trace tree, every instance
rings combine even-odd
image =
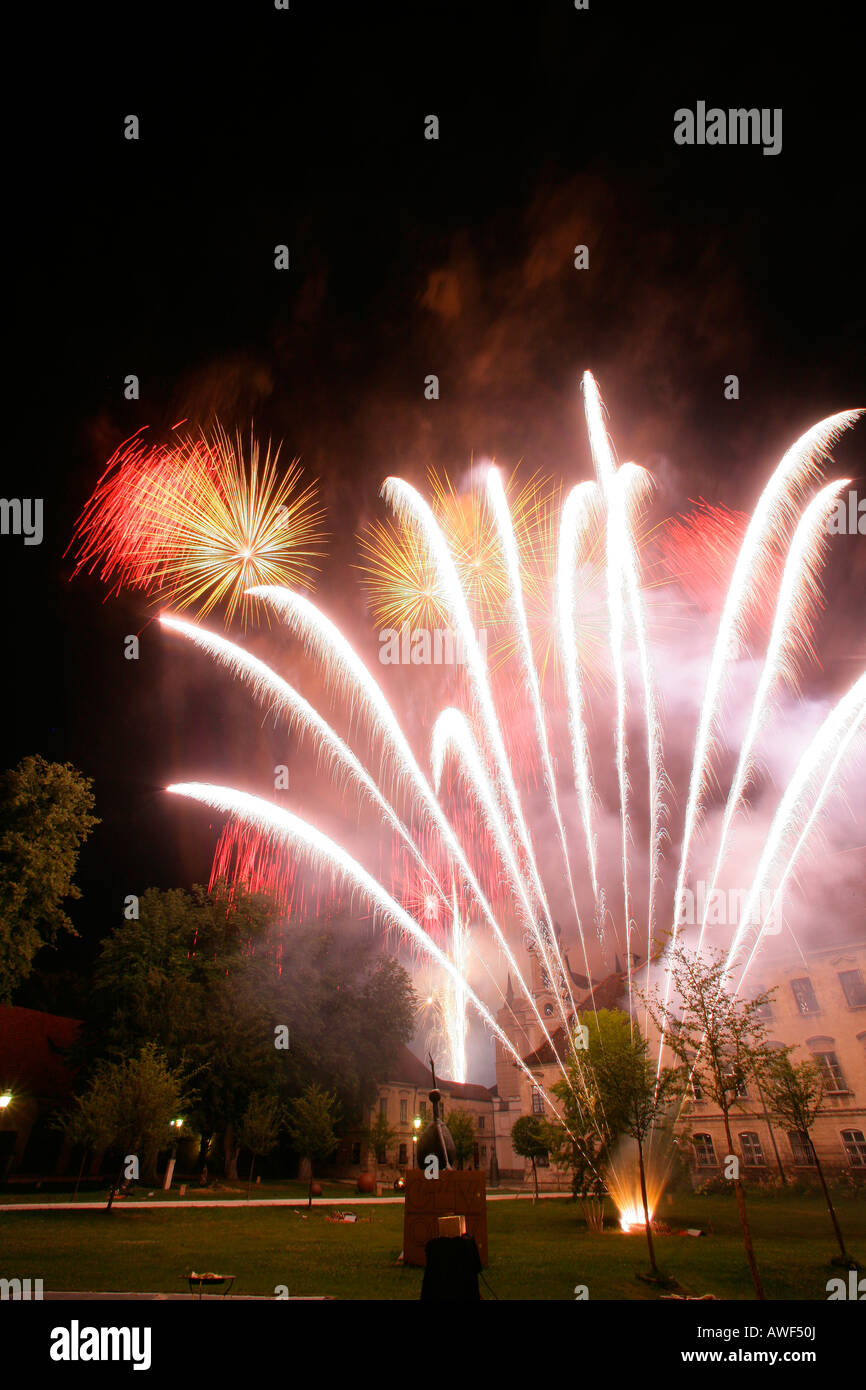
[[[593,1081],[608,1110],[616,1116],[622,1132],[634,1139],[637,1147],[640,1184],[651,1273],[655,1280],[664,1278],[656,1265],[647,1193],[644,1153],[644,1144],[656,1124],[663,1116],[671,1101],[683,1089],[684,1079],[681,1068],[664,1068],[658,1074],[649,1056],[648,1044],[634,1024],[624,1045],[596,1057],[593,1070]]]
[[[823,1076],[817,1065],[810,1059],[795,1063],[791,1061],[792,1048],[782,1047],[771,1051],[764,1061],[762,1074],[767,1102],[772,1113],[786,1129],[800,1134],[811,1153],[826,1201],[831,1221],[841,1254],[841,1263],[850,1268],[859,1267],[847,1251],[817,1151],[811,1139],[811,1130],[823,1103],[825,1088]]]
[[[248,1200],[250,1196],[255,1158],[271,1153],[277,1144],[280,1132],[286,1121],[285,1107],[276,1095],[258,1092],[254,1092],[251,1096],[239,1126],[238,1136],[241,1144],[251,1152],[251,1160],[248,1178]]]
[[[275,974],[266,950],[268,929],[277,912],[271,898],[217,885],[211,891],[195,885],[191,891],[148,889],[140,898],[137,917],[125,921],[103,941],[95,972],[93,1007],[87,1033],[92,1042],[129,1054],[149,1037],[158,1041],[174,1064],[197,1069],[197,1101],[191,1118],[201,1132],[199,1163],[202,1176],[212,1136],[222,1134],[225,1177],[237,1180],[238,1126],[254,1091],[276,1091],[285,1075],[274,1045],[274,1019],[268,992]]]
[[[287,1130],[291,1144],[296,1153],[310,1162],[310,1179],[308,1206],[312,1204],[312,1188],[314,1164],[334,1151],[340,1142],[334,1128],[339,1116],[340,1107],[335,1092],[325,1091],[315,1083],[311,1083],[299,1097],[290,1102]]]
[[[538,1201],[538,1185],[536,1160],[548,1154],[548,1142],[547,1127],[542,1116],[526,1115],[520,1117],[512,1127],[511,1136],[512,1147],[518,1155],[531,1160],[534,1183],[534,1202]]]
[[[54,1117],[52,1125],[60,1130],[69,1144],[74,1147],[80,1147],[82,1152],[73,1192],[73,1200],[76,1200],[87,1156],[96,1150],[105,1150],[113,1141],[113,1134],[103,1106],[88,1104],[86,1098],[75,1098],[70,1109]]]
[[[135,1157],[142,1176],[154,1176],[158,1152],[170,1139],[172,1122],[191,1103],[186,1087],[190,1078],[181,1070],[170,1065],[161,1049],[155,1043],[147,1043],[134,1058],[100,1062],[97,1066],[84,1094],[76,1099],[68,1124],[68,1132],[95,1148],[111,1148],[122,1152],[120,1173],[110,1189],[107,1210],[111,1209],[114,1196],[124,1176],[128,1159]]]
[[[757,1299],[765,1298],[752,1240],[742,1182],[739,1175],[739,1159],[734,1150],[730,1118],[751,1072],[763,1071],[770,1049],[761,1015],[766,1012],[772,990],[747,999],[732,991],[733,975],[723,951],[700,956],[690,953],[681,945],[670,954],[668,966],[673,993],[681,998],[683,1013],[679,1020],[669,1015],[658,987],[645,998],[649,1012],[665,1043],[698,1081],[705,1095],[718,1106],[723,1118],[729,1155],[738,1158],[733,1182],[746,1255]]]
[[[458,1169],[463,1170],[464,1162],[472,1158],[474,1154],[476,1135],[476,1130],[473,1116],[468,1112],[461,1110],[452,1110],[446,1118],[446,1123],[454,1141]]]
[[[376,1165],[387,1162],[387,1150],[397,1140],[398,1132],[388,1121],[387,1115],[379,1109],[376,1114],[373,1124],[364,1130],[364,1135],[368,1143],[374,1152]]]
[[[599,1087],[597,1065],[604,1058],[613,1059],[628,1053],[631,1039],[631,1021],[628,1014],[620,1010],[601,1009],[596,1012],[579,1015],[565,1062],[565,1076],[551,1088],[559,1103],[562,1121],[548,1121],[548,1149],[555,1162],[572,1170],[572,1190],[574,1195],[586,1189],[588,1182],[594,1182],[598,1191],[603,1186],[602,1173],[627,1125],[622,1100],[613,1094],[605,1094]]]
[[[396,961],[371,953],[369,939],[350,921],[298,927],[280,938],[270,930],[279,915],[274,899],[218,883],[209,891],[197,886],[190,892],[147,890],[140,899],[138,918],[121,923],[103,944],[97,966],[89,1035],[94,1048],[107,1044],[128,1051],[147,1038],[158,1039],[172,1060],[200,1067],[195,1121],[201,1132],[199,1168],[202,1173],[212,1136],[222,1134],[225,1176],[237,1179],[238,1126],[252,1094],[258,1091],[297,1096],[310,1081],[336,1091],[345,1114],[360,1121],[399,1044],[408,1041],[414,1029],[415,997],[408,975]],[[275,1047],[275,1029],[290,1026],[290,1048]]]
[[[16,987],[31,973],[35,957],[43,947],[53,945],[60,934],[78,935],[61,905],[65,899],[81,897],[73,880],[80,848],[99,821],[92,815],[94,800],[91,781],[70,764],[50,763],[38,756],[28,756],[0,778],[0,1003],[8,1003]]]

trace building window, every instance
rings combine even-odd
[[[833,1051],[813,1053],[814,1059],[818,1066],[827,1092],[836,1094],[847,1092],[846,1082],[836,1055]]]
[[[482,1144],[481,1149],[481,1156],[482,1160],[486,1160],[487,1156],[487,1146]]]
[[[811,1141],[807,1133],[800,1131],[790,1131],[788,1136],[795,1164],[802,1166],[814,1166],[814,1151]]]
[[[799,1014],[805,1015],[814,1014],[819,1011],[816,995],[810,979],[804,978],[791,980],[791,987]]]
[[[701,1083],[700,1076],[696,1070],[691,1073],[690,1082],[689,1082],[692,1095],[695,1102],[702,1102],[704,1099],[704,1094]]]
[[[533,1087],[532,1093],[531,1110],[533,1114],[544,1115],[544,1103],[541,1091],[538,1087]]]
[[[716,1163],[713,1141],[711,1135],[706,1133],[698,1133],[693,1136],[693,1143],[695,1150],[698,1167],[714,1167]]]
[[[537,1168],[549,1168],[549,1156],[546,1152],[536,1156],[535,1162]]]
[[[848,1160],[851,1165],[855,1167],[866,1168],[866,1137],[862,1131],[850,1129],[842,1132],[842,1138]]]
[[[381,1096],[379,1102],[380,1114],[387,1118],[388,1108],[388,1100],[387,1096]]]
[[[769,999],[766,999],[755,1011],[754,1017],[761,1021],[772,1021],[773,1017],[772,1008]]]
[[[482,1115],[477,1116],[478,1130],[484,1130],[486,1126],[486,1117]]]
[[[738,1135],[743,1155],[743,1159],[746,1166],[767,1166],[759,1136],[756,1132],[742,1132]]]
[[[866,1007],[866,985],[859,969],[838,972],[838,977],[849,1007],[854,1008]]]
[[[419,1115],[422,1119],[427,1117],[427,1101],[420,1101],[418,1109]]]
[[[507,1100],[503,1100],[499,1102],[498,1108],[501,1114],[503,1112],[508,1112],[510,1108],[510,1102]]]
[[[361,1145],[359,1141],[352,1144],[351,1162],[354,1166],[360,1164],[361,1158]]]
[[[406,1143],[401,1143],[399,1147],[398,1162],[398,1166],[406,1166],[408,1162],[407,1147]]]
[[[408,1099],[400,1099],[400,1123],[405,1125],[408,1121]]]

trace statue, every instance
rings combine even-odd
[[[456,1156],[454,1141],[447,1126],[440,1116],[441,1093],[437,1087],[433,1057],[428,1054],[433,1084],[429,1097],[433,1108],[433,1119],[419,1138],[417,1149],[417,1161],[419,1168],[423,1168],[428,1157],[433,1154],[438,1161],[440,1171],[453,1169]]]

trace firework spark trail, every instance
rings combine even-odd
[[[161,614],[159,619],[162,626],[184,636],[250,685],[254,698],[263,702],[269,698],[276,709],[291,723],[296,723],[302,731],[313,734],[320,752],[324,751],[332,763],[337,765],[374,801],[383,817],[408,848],[413,857],[428,877],[447,907],[448,900],[433,870],[426,862],[412,837],[373,779],[353,752],[309,703],[290,685],[263,662],[222,637],[167,614]]]
[[[597,484],[585,481],[572,489],[566,498],[562,514],[557,569],[556,594],[556,621],[566,690],[575,788],[578,793],[593,891],[596,904],[600,902],[596,847],[592,824],[592,810],[595,797],[592,781],[581,676],[580,653],[575,615],[575,578],[580,544],[599,496]]]
[[[850,483],[851,479],[842,479],[825,486],[807,506],[794,534],[783,574],[772,630],[760,679],[727,801],[697,946],[701,950],[711,902],[726,853],[732,825],[753,769],[753,750],[766,719],[771,692],[780,680],[794,678],[794,651],[808,631],[808,615],[811,604],[820,599],[816,572],[828,539],[826,523],[835,503],[836,494]]]
[[[672,953],[676,947],[679,924],[678,906],[682,899],[693,838],[703,813],[703,796],[709,773],[726,667],[731,654],[742,638],[746,612],[763,544],[784,530],[793,519],[807,487],[817,474],[821,461],[840,434],[854,423],[862,412],[855,410],[838,413],[820,422],[804,433],[785,454],[762,493],[747,528],[727,593],[712,654],[694,748],[674,902],[675,906],[668,950]],[[666,1018],[671,978],[668,971],[663,1008]],[[662,1051],[660,1042],[658,1064],[660,1071]]]
[[[524,918],[531,927],[533,920],[533,911],[504,821],[490,785],[477,744],[468,721],[461,711],[452,708],[442,711],[434,726],[432,744],[432,760],[434,772],[434,784],[438,787],[449,748],[459,759],[466,779],[510,878],[513,892],[523,910]],[[526,994],[563,1075],[574,1090],[570,1074],[544,1024],[533,996]],[[573,1015],[571,1021],[567,1016],[563,999],[557,990],[557,995],[565,1036],[569,1037],[577,1014],[576,1004],[571,1000]],[[573,1051],[579,1083],[586,1101],[590,1095],[589,1082],[578,1054]],[[545,966],[550,974],[552,964],[545,956]]]
[[[782,798],[770,828],[743,913],[742,919],[728,953],[727,964],[731,968],[736,961],[747,929],[776,860],[805,806],[805,796],[815,779],[821,766],[832,752],[838,740],[844,738],[852,721],[855,728],[862,722],[866,713],[866,671],[828,714],[804,752]],[[776,898],[781,894],[792,867],[793,855],[788,860],[775,891]],[[764,930],[760,921],[757,936],[759,940]],[[818,799],[822,801],[826,793],[826,785]]]
[[[866,721],[866,701],[864,701],[840,743],[836,753],[824,778],[810,814],[785,865],[766,916],[771,921],[784,885],[793,873],[798,859],[808,841],[829,794],[836,789],[836,775],[850,747]],[[764,933],[760,930],[742,972],[735,993],[739,990],[747,974]],[[805,956],[799,951],[805,965]]]
[[[396,759],[400,783],[411,783],[429,818],[435,826],[480,908],[520,985],[531,1004],[547,1041],[552,1043],[546,1027],[493,911],[448,820],[420,768],[397,720],[380,687],[339,629],[305,597],[283,588],[260,585],[254,595],[271,603],[306,641],[309,648],[320,655],[335,674],[339,685],[352,692],[353,701],[359,697],[377,731]]]
[[[489,780],[474,736],[468,721],[460,710],[449,708],[441,712],[434,725],[432,741],[432,757],[434,784],[438,791],[447,752],[451,749],[456,755],[474,799],[482,814],[510,880],[512,891],[523,912],[525,922],[531,931],[535,923],[535,914],[506,825]],[[556,991],[563,1025],[568,1031],[568,1019],[562,995]],[[545,966],[552,979],[552,963],[545,952],[543,956]],[[548,1038],[558,1062],[562,1064],[552,1040]]]
[[[624,634],[625,626],[623,602],[628,531],[623,490],[617,483],[616,469],[603,420],[600,396],[591,373],[585,372],[583,382],[585,411],[592,455],[605,506],[606,568],[611,657],[614,673],[616,704],[615,740],[617,774],[620,800],[622,875],[626,964],[630,1010],[632,998],[631,908],[629,882],[629,826],[628,803],[629,785],[627,759],[626,724],[627,695],[624,666]]]
[[[521,659],[533,709],[538,745],[541,752],[545,782],[549,803],[556,822],[569,891],[588,979],[592,979],[574,885],[565,830],[561,815],[543,705],[524,603],[518,549],[504,488],[498,470],[492,466],[488,472],[486,486],[488,501],[492,510],[505,561],[509,594],[517,628]],[[569,999],[574,1010],[575,1003],[568,980]]]
[[[538,902],[548,915],[545,891],[538,873],[532,844],[523,814],[490,688],[484,661],[457,571],[443,534],[429,506],[413,487],[398,478],[387,478],[380,491],[401,520],[417,529],[429,549],[439,582],[443,602],[450,613],[459,637],[486,739],[497,769],[497,781],[502,790],[525,852]]]
[[[251,794],[234,789],[205,783],[192,782],[169,785],[167,792],[184,796],[234,817],[255,825],[262,833],[275,835],[308,854],[313,861],[323,861],[365,895],[374,907],[417,943],[447,974],[455,986],[461,988],[478,1014],[530,1081],[542,1094],[554,1113],[569,1133],[567,1124],[537,1078],[533,1076],[504,1032],[449,959],[428,934],[345,849],[304,820]]]
[[[624,489],[623,508],[625,516],[624,555],[626,584],[639,661],[647,730],[647,752],[650,816],[650,872],[647,915],[648,961],[652,953],[650,948],[655,920],[655,898],[661,870],[660,865],[663,814],[666,808],[662,799],[668,787],[664,771],[662,731],[648,642],[645,610],[633,532],[628,520],[627,499],[645,487],[651,481],[645,469],[627,462],[617,471],[617,483]]]
[[[448,1002],[452,1007],[446,1010],[446,1022],[452,1060],[452,1076],[454,1080],[465,1084],[467,1077],[466,1046],[466,1010],[467,996],[465,984],[468,963],[467,958],[468,934],[460,915],[456,883],[452,882],[452,899],[451,958],[461,982],[453,984],[453,996]]]
[[[665,783],[662,766],[662,734],[650,663],[639,572],[628,508],[629,496],[648,480],[645,471],[630,463],[617,470],[604,421],[602,403],[595,380],[588,371],[583,376],[584,403],[592,455],[605,501],[608,599],[610,616],[610,643],[615,679],[617,709],[616,740],[617,771],[620,792],[624,914],[629,1001],[632,997],[632,954],[630,944],[632,925],[628,869],[629,853],[628,780],[626,726],[627,697],[623,657],[625,629],[624,593],[627,597],[638,651],[646,726],[650,816],[650,838],[647,928],[647,958],[651,956],[656,887],[660,874],[662,796]]]
[[[521,842],[534,891],[546,921],[550,940],[562,977],[567,978],[544,887],[539,874],[534,849],[523,814],[490,688],[486,667],[456,568],[443,534],[429,506],[414,488],[399,478],[387,478],[380,491],[399,518],[418,529],[428,547],[441,588],[442,598],[447,605],[461,643],[483,729],[497,769],[497,778]],[[546,960],[545,934],[534,920],[531,929]]]

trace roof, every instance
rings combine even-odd
[[[390,1083],[404,1082],[426,1092],[432,1089],[432,1080],[429,1067],[422,1063],[408,1047],[402,1045],[396,1053],[387,1078]],[[437,1076],[438,1088],[452,1098],[489,1101],[494,1089],[471,1083],[461,1083]]]
[[[0,1088],[8,1088],[47,1099],[65,1099],[71,1092],[73,1072],[60,1054],[77,1042],[82,1023],[78,1020],[20,1007],[0,1007]]]
[[[602,981],[580,1001],[575,1001],[577,1012],[581,1013],[600,1008],[614,1009],[623,991],[624,975],[614,972]],[[551,1042],[545,1041],[534,1051],[522,1060],[528,1068],[555,1064],[554,1047],[561,1057],[568,1049],[569,1044],[564,1026],[560,1026],[551,1036]]]

